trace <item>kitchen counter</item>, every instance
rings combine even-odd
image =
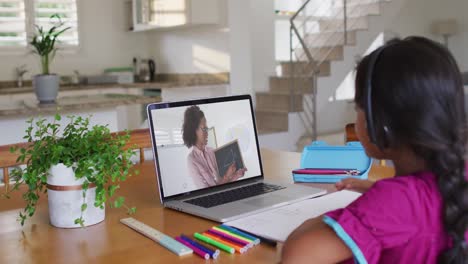
[[[86,110],[101,109],[111,108],[112,110],[118,106],[145,104],[162,101],[159,96],[154,97],[146,96],[122,94],[101,94],[97,95],[93,95],[71,96],[59,98],[55,104],[39,104],[36,99],[20,100],[0,104],[0,119],[26,116],[53,115],[58,111],[61,113],[74,112]]]
[[[61,85],[59,91],[74,91],[83,90],[83,91],[95,89],[126,88],[136,89],[157,88],[171,88],[182,87],[199,86],[212,85],[229,84],[229,73],[217,73],[215,74],[162,74],[158,75],[158,80],[162,80],[155,82],[149,82],[125,84],[103,84],[69,85]],[[9,95],[25,93],[32,93],[34,92],[30,81],[26,81],[24,87],[15,87],[14,82],[0,82],[0,95]]]

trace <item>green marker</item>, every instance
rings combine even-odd
[[[235,253],[235,249],[226,245],[223,244],[210,238],[195,232],[194,237],[197,239],[202,241],[219,248],[231,254]]]

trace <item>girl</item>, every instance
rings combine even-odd
[[[282,257],[283,264],[352,262],[364,263],[468,263],[465,235],[468,222],[468,185],[464,178],[465,164],[466,126],[463,87],[460,72],[454,59],[446,48],[430,40],[419,37],[410,37],[403,40],[391,41],[364,58],[357,67],[355,100],[357,113],[356,128],[357,134],[368,155],[375,158],[393,160],[397,177],[379,181],[374,184],[367,181],[346,180],[336,185],[338,189],[349,188],[361,190],[365,193],[346,208],[328,212],[324,216],[306,221],[289,236],[283,248]]]

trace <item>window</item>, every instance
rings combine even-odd
[[[0,47],[25,47],[28,41],[36,31],[34,24],[41,26],[47,31],[54,23],[59,21],[51,21],[50,16],[57,13],[62,19],[64,26],[71,28],[58,38],[62,46],[77,46],[79,43],[77,5],[77,0],[0,0]]]
[[[159,128],[155,131],[155,135],[156,141],[158,146],[165,145],[183,145],[184,143],[182,135],[182,130],[180,129],[171,129]]]
[[[0,0],[0,46],[26,46],[26,23],[25,8],[25,4],[23,0]]]
[[[57,14],[61,17],[62,22],[65,23],[64,27],[70,27],[70,29],[60,36],[59,36],[58,40],[63,44],[72,46],[79,44],[78,33],[78,26],[77,9],[76,0],[34,0],[34,10],[35,24],[42,26],[46,29],[50,29],[53,25],[50,18],[52,15]]]

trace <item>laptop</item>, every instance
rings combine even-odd
[[[324,190],[311,187],[291,184],[282,184],[266,180],[263,172],[251,95],[232,96],[173,102],[154,103],[147,106],[148,119],[152,142],[160,199],[164,207],[220,222],[226,222],[274,208],[325,194]]]

